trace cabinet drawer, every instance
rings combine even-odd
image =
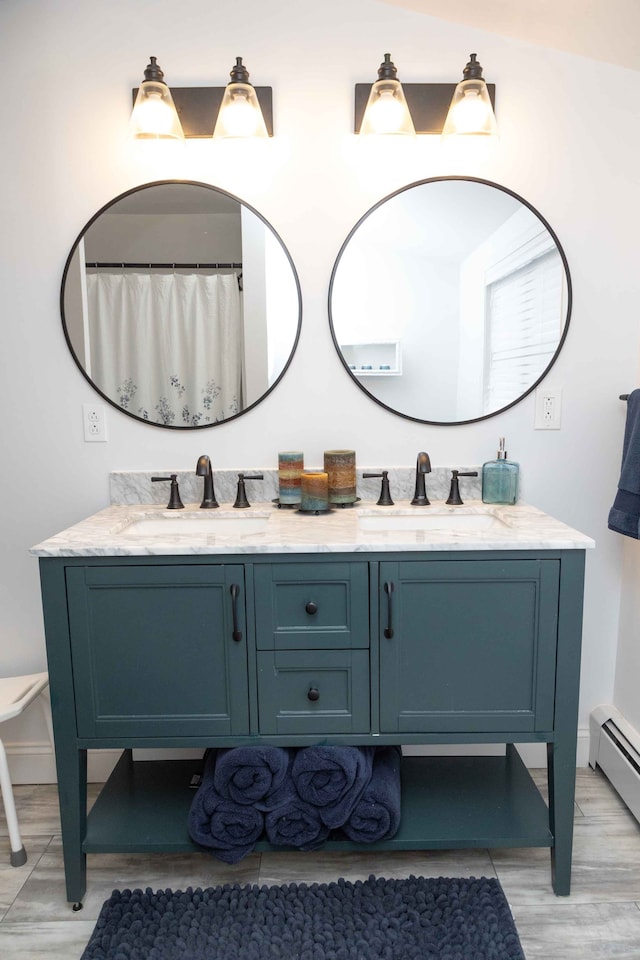
[[[369,615],[368,564],[363,562],[350,563],[323,563],[263,565],[255,570],[256,608],[259,612],[256,632],[258,649],[276,649],[280,650],[365,648],[369,646]]]
[[[307,734],[368,733],[370,729],[369,651],[333,650],[320,652],[304,650],[290,651],[268,651],[258,653],[259,732],[264,735],[287,734]]]

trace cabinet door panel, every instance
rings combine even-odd
[[[249,728],[243,568],[222,566],[76,567],[67,569],[67,580],[78,733],[80,737],[215,735],[247,734]],[[238,628],[243,639],[233,640],[231,586],[239,587],[237,601]]]
[[[469,561],[381,563],[380,601],[381,607],[380,663],[381,667],[381,732],[472,732],[549,730],[553,725],[553,710],[559,567],[558,560]],[[390,609],[393,637],[383,635],[389,622]],[[390,597],[383,584],[394,584]]]
[[[365,562],[342,563],[329,562],[323,563],[265,565],[256,569],[256,607],[260,612],[257,625],[257,645],[259,649],[329,649],[364,648],[369,646],[368,566]]]
[[[259,721],[261,734],[303,734],[370,733],[369,652],[364,650],[320,651],[299,651],[267,651],[258,653]]]

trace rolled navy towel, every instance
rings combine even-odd
[[[213,776],[216,760],[216,751],[212,750],[206,760],[201,783],[193,799],[188,817],[188,833],[195,842],[210,849],[217,858],[231,864],[235,864],[252,851],[255,844],[264,831],[264,814],[251,806],[238,804],[231,800],[222,797],[216,790],[213,784]]]
[[[281,846],[292,846],[304,851],[319,849],[330,834],[330,830],[321,820],[318,808],[301,800],[297,795],[276,809],[269,812],[265,815],[265,827],[267,838],[271,844]]]
[[[314,746],[298,750],[292,764],[291,773],[297,793],[302,800],[317,807],[322,822],[330,829],[341,827],[349,818],[356,804],[370,780],[375,747],[327,746]]]
[[[254,805],[258,810],[265,811],[272,809],[289,797],[285,787],[285,779],[293,757],[293,750],[271,746],[243,746],[236,748],[219,750],[213,776],[214,787],[221,796],[242,805]]]
[[[401,818],[401,748],[394,746],[376,747],[371,779],[357,803],[351,815],[342,828],[347,837],[353,841],[369,843],[389,839],[395,835],[399,827]]]

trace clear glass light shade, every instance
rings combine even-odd
[[[449,110],[442,133],[443,137],[455,135],[484,136],[496,136],[498,131],[494,112],[485,81],[481,77],[462,81],[456,86]]]
[[[139,87],[130,122],[130,130],[133,137],[137,139],[157,139],[184,140],[184,134],[182,128],[169,87],[163,82],[154,80],[142,81]]]
[[[226,87],[213,134],[213,138],[246,138],[250,137],[269,138],[262,112],[253,86],[249,83],[233,82]]]
[[[360,135],[397,135],[414,136],[416,132],[401,84],[397,79],[385,78],[375,82],[372,86],[360,129]]]

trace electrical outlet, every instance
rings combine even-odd
[[[107,440],[105,409],[104,405],[84,403],[83,410],[84,438],[85,442],[106,442]]]
[[[534,429],[540,429],[553,430],[560,429],[561,423],[561,400],[562,392],[560,388],[539,387],[536,391],[535,398],[535,412]]]

